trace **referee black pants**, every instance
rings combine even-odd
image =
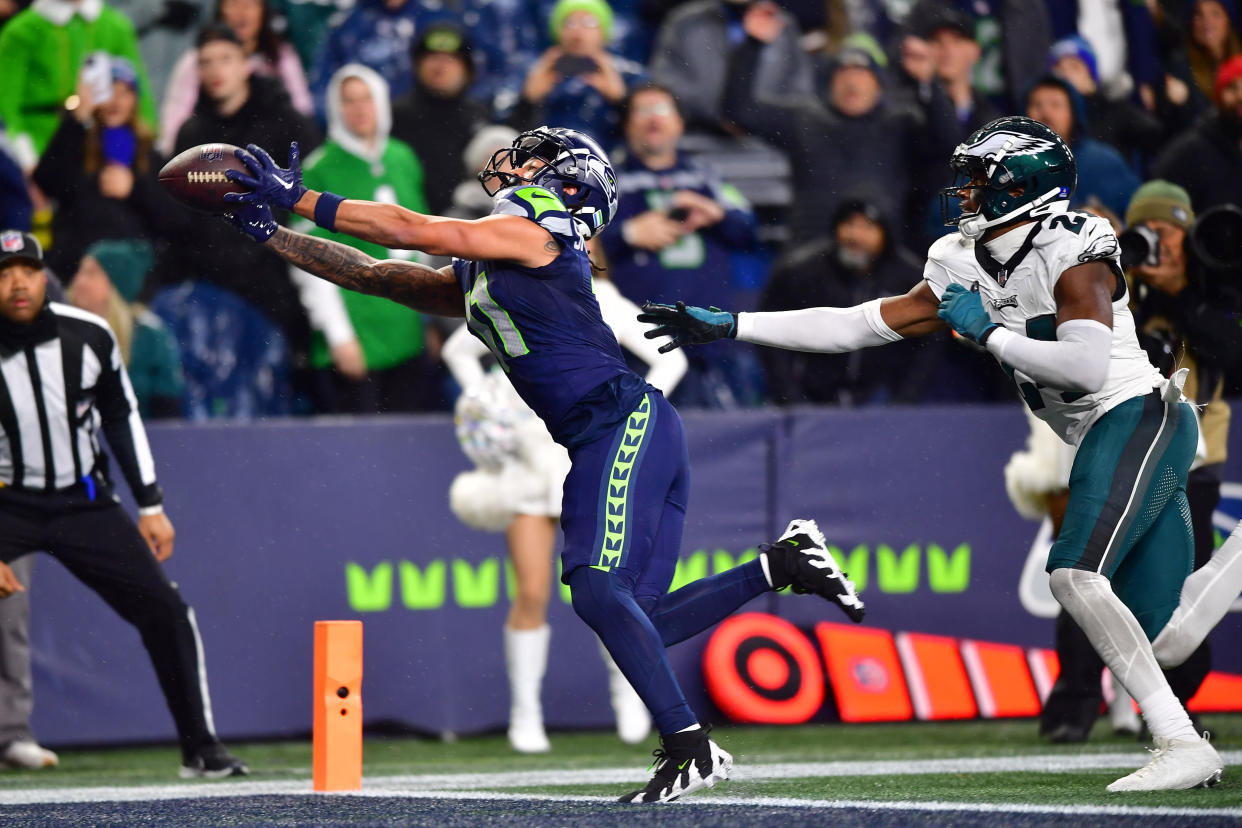
[[[216,742],[201,646],[193,611],[183,600],[131,520],[120,506],[106,497],[90,504],[58,493],[40,494],[0,489],[0,559],[7,563],[32,551],[45,551],[61,562],[69,571],[137,629],[150,658],[177,729],[183,756],[187,757],[206,744]]]

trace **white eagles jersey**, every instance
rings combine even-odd
[[[951,282],[979,292],[989,317],[1010,331],[1036,340],[1056,340],[1055,284],[1064,271],[1079,264],[1097,260],[1107,261],[1117,275],[1117,288],[1112,298],[1113,320],[1109,369],[1103,389],[1094,393],[1069,392],[1042,385],[1002,362],[1002,367],[1013,377],[1028,407],[1066,442],[1076,446],[1094,422],[1111,408],[1133,397],[1145,395],[1165,380],[1139,347],[1121,268],[1119,244],[1109,222],[1099,217],[1070,210],[1043,216],[1033,224],[1019,227],[1009,232],[1025,239],[1008,262],[997,262],[982,243],[975,244],[956,233],[938,239],[929,249],[924,277],[938,298]]]

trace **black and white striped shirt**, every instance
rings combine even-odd
[[[101,428],[140,508],[158,507],[162,500],[153,461],[135,397],[116,340],[106,322],[98,316],[64,304],[49,302],[34,323],[24,326],[0,319],[0,484],[24,491],[54,492],[85,484],[93,494],[92,473],[102,474],[106,467],[98,437]]]

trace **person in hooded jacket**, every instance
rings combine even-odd
[[[204,85],[194,113],[178,131],[175,152],[205,143],[278,145],[297,140],[305,153],[319,144],[319,131],[311,120],[295,110],[276,80],[252,75],[245,49],[231,28],[219,23],[206,28],[197,36],[199,71]],[[259,310],[284,332],[295,355],[304,354],[308,337],[306,318],[283,261],[262,247],[243,243],[223,221],[189,221],[172,240],[169,253],[161,262],[157,281],[162,285],[198,278],[235,293]]]
[[[1055,75],[1046,75],[1038,80],[1027,93],[1025,107],[1027,116],[1048,126],[1070,146],[1077,164],[1077,186],[1070,209],[1083,205],[1089,207],[1101,205],[1117,217],[1123,215],[1131,197],[1141,182],[1137,175],[1113,146],[1088,136],[1086,106],[1079,92],[1067,81]]]
[[[425,333],[421,315],[408,307],[339,287],[291,266],[290,270],[313,328],[310,351],[315,408],[320,412],[373,413],[417,410],[426,407],[432,368],[424,363]],[[428,204],[423,191],[423,166],[409,145],[390,136],[391,118],[387,84],[378,73],[360,64],[348,64],[335,72],[327,89],[328,139],[305,162],[303,173],[307,185],[370,201],[396,204],[425,213]],[[309,234],[340,241],[379,259],[410,258],[410,251],[395,251],[343,234],[333,233],[299,219],[294,226]]]
[[[1152,172],[1155,177],[1167,179],[1185,188],[1196,208],[1201,211],[1224,204],[1239,204],[1242,200],[1242,54],[1222,64],[1217,74],[1214,102],[1215,106],[1187,131],[1172,142],[1154,163]]]

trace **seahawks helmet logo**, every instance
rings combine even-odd
[[[1006,157],[1026,155],[1036,155],[1056,148],[1057,144],[1050,140],[1036,136],[1001,130],[987,135],[976,144],[960,147],[958,152],[999,160]]]

